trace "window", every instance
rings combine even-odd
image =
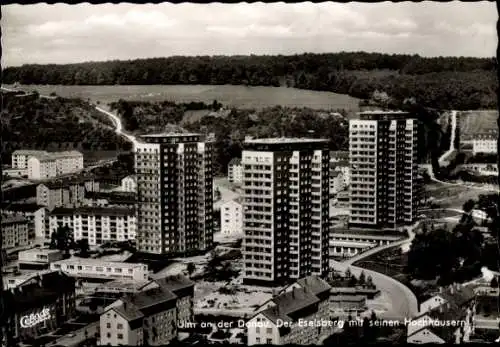
[[[107,333],[107,337],[110,338],[111,338],[111,333]]]
[[[123,329],[123,324],[119,323],[117,325],[117,329]]]
[[[123,334],[117,334],[117,338],[119,339],[123,339]]]
[[[261,340],[258,336],[256,339],[256,343],[259,344],[260,344],[261,341],[259,340]]]
[[[108,329],[111,328],[111,323],[107,323],[107,325],[106,325]]]
[[[267,334],[272,334],[272,330],[274,329],[271,328],[267,328],[266,331]]]
[[[272,344],[273,343],[273,339],[269,338],[266,340],[267,345],[268,344]]]
[[[260,333],[260,327],[256,327],[256,333]]]

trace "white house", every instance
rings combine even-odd
[[[233,234],[242,233],[243,223],[243,209],[240,198],[223,203],[220,208],[221,220],[221,233],[228,235]]]
[[[33,150],[17,150],[13,152],[11,157],[12,159],[11,165],[13,169],[27,169],[28,167],[28,159],[33,156],[41,155],[45,155],[49,153],[45,151]]]
[[[127,176],[121,180],[121,191],[128,192],[136,192],[137,190],[137,179],[135,175],[130,175],[128,176]]]
[[[241,163],[241,158],[234,158],[229,162],[228,167],[228,178],[229,182],[233,183],[240,184],[242,183],[243,175],[243,167]]]
[[[61,152],[51,152],[53,153],[44,152],[32,155],[27,161],[28,174],[28,178],[33,179],[43,179],[56,177],[62,175],[73,173],[83,169],[83,154],[77,151],[65,151]]]
[[[80,278],[109,279],[119,279],[139,281],[147,280],[149,275],[148,266],[142,263],[108,262],[97,259],[85,258],[79,258],[77,259],[69,259],[57,261],[50,264],[50,269],[56,271],[61,271],[69,276]]]

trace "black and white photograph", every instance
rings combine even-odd
[[[4,347],[33,347],[273,345],[481,344],[500,343],[500,204],[497,33],[498,11],[496,2],[424,2],[170,3],[66,3],[2,4],[1,9],[1,121],[0,342]]]

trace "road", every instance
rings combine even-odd
[[[455,145],[456,134],[457,120],[457,111],[451,111],[451,130],[450,145],[448,150],[440,157],[438,161],[440,166],[444,166],[448,164],[447,158],[456,150]]]
[[[98,333],[99,327],[99,321],[90,324],[76,331],[69,335],[64,336],[56,340],[51,344],[56,345],[62,345],[68,347],[74,347],[88,338],[93,337]],[[87,336],[85,333],[87,330]]]
[[[110,118],[113,122],[115,125],[115,132],[120,135],[124,137],[133,144],[134,148],[134,152],[135,151],[136,145],[139,143],[135,137],[135,136],[129,134],[125,132],[124,133],[122,122],[120,118],[116,115],[115,114],[104,109],[98,106],[95,106],[96,110],[104,114]]]

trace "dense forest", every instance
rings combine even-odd
[[[86,102],[78,99],[64,99],[59,97],[49,98],[42,98],[36,93],[27,95],[20,93],[2,93],[2,109],[0,113],[2,127],[1,131],[2,143],[2,164],[9,163],[11,153],[17,149],[62,150],[76,149],[81,150],[130,150],[130,143],[115,134],[114,129],[103,122],[102,115]]]
[[[210,56],[156,58],[125,61],[91,62],[78,64],[60,65],[24,65],[20,67],[10,67],[3,70],[3,83],[85,85],[195,84],[227,84],[257,86],[283,86],[322,91],[328,91],[346,94],[362,99],[369,99],[375,91],[384,92],[389,96],[394,107],[398,107],[405,99],[414,98],[420,105],[441,109],[452,109],[463,110],[485,108],[496,108],[498,83],[496,75],[497,64],[496,59],[455,57],[424,58],[417,55],[394,55],[358,52],[348,53],[343,52],[327,54],[306,54],[287,56]]]

